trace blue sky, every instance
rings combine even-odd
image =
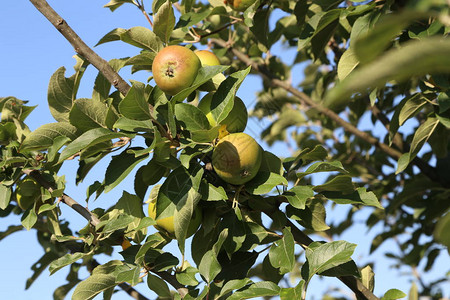
[[[47,107],[47,87],[50,76],[60,67],[65,65],[67,77],[73,73],[74,51],[70,45],[34,7],[29,1],[5,0],[0,11],[0,56],[2,60],[0,66],[0,96],[15,96],[20,99],[30,101],[28,105],[39,105],[28,119],[28,124],[32,130],[46,123],[54,121]],[[37,242],[35,231],[24,230],[0,241],[0,263],[2,271],[0,275],[0,299],[52,299],[52,294],[55,288],[65,283],[66,270],[64,269],[51,276],[45,270],[28,291],[24,290],[26,279],[32,275],[31,267],[45,252]],[[116,27],[129,28],[135,26],[149,26],[139,10],[127,4],[113,13],[102,7],[107,1],[79,0],[77,1],[50,1],[52,6],[82,38],[90,46],[94,46],[102,36]],[[360,266],[373,261],[376,261],[376,294],[380,295],[389,288],[397,288],[407,292],[410,287],[410,276],[400,277],[397,270],[389,269],[390,262],[381,255],[384,250],[397,251],[393,242],[387,242],[373,254],[369,256],[370,240],[381,228],[377,227],[368,232],[362,224],[344,234],[341,238],[359,244],[353,257]],[[79,186],[74,185],[74,169],[77,165],[76,160],[65,164],[60,174],[65,174],[68,182],[67,193],[82,203],[85,198],[86,187],[93,180],[102,180],[102,170],[106,165],[101,166]],[[98,46],[95,50],[99,55],[108,60],[113,58],[131,56],[138,53],[138,49],[118,42]],[[123,190],[133,193],[132,178],[121,183],[114,191],[89,204],[89,208],[100,207],[109,207],[121,194]],[[314,277],[308,291],[309,299],[316,299],[331,286],[337,287],[349,293],[348,289],[335,279],[322,280]],[[261,85],[259,81],[250,75],[245,81],[238,93],[249,108],[254,103],[255,92]],[[97,73],[91,65],[84,76],[78,97],[91,97],[93,81]],[[67,207],[62,206],[62,217],[72,223],[72,229],[78,229],[85,225],[84,219]],[[331,210],[327,220],[330,224],[345,217],[348,206],[338,206],[335,210]],[[132,75],[126,67],[121,73],[124,78],[145,81],[149,74],[142,72]],[[20,224],[20,220],[16,215],[0,220],[0,231],[4,231],[8,225]],[[247,131],[256,138],[263,126],[252,119]],[[277,144],[270,150],[282,157],[286,154],[287,149],[281,144]],[[151,299],[156,297],[147,288],[144,283],[137,288]],[[370,211],[366,210],[358,214],[358,218],[363,224]],[[112,299],[132,299],[127,295],[121,292]],[[441,257],[439,261],[442,265],[450,265],[449,257]],[[283,51],[283,59],[291,59],[295,53]],[[302,77],[301,69],[296,69],[295,80],[299,81]],[[101,257],[101,263],[120,256],[116,254],[113,258]],[[445,286],[447,297],[450,293],[450,283]],[[431,280],[433,274],[425,280]],[[405,269],[406,274],[411,271]]]

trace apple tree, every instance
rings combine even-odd
[[[420,296],[440,299],[448,266],[435,266],[436,258],[448,255],[450,220],[450,163],[449,144],[450,112],[450,42],[447,38],[450,27],[449,9],[447,0],[226,0],[152,0],[113,0],[103,5],[112,12],[124,5],[136,7],[136,16],[148,19],[148,27],[116,28],[102,36],[96,45],[89,46],[45,0],[29,0],[49,21],[75,49],[74,73],[69,75],[60,67],[49,80],[48,106],[54,120],[30,132],[25,122],[35,106],[12,96],[0,98],[1,123],[0,128],[0,216],[21,215],[22,225],[11,224],[0,239],[24,228],[36,232],[45,251],[29,284],[47,267],[51,273],[70,272],[65,285],[55,288],[54,299],[63,299],[71,291],[72,299],[113,298],[115,290],[122,289],[138,300],[157,293],[159,299],[307,299],[309,283],[314,276],[333,277],[341,290],[357,299],[416,299]],[[374,294],[374,263],[362,265],[352,256],[357,245],[339,238],[354,226],[361,211],[368,215],[364,225],[367,231],[377,225],[384,229],[370,244],[371,253],[387,240],[396,240],[399,249],[386,253],[395,268],[405,268],[416,276],[409,291],[394,289]],[[114,47],[118,42],[135,46],[135,55],[105,61],[94,52],[93,46]],[[110,207],[94,207],[93,199],[118,188],[119,183],[132,175],[134,182],[133,192],[120,190],[118,199],[110,199]],[[64,192],[67,185],[77,185],[95,170],[102,178],[89,183],[86,203]],[[250,76],[262,82],[255,103],[244,104],[236,95]],[[98,69],[90,99],[76,97],[86,67]],[[60,206],[68,206],[87,220],[84,228],[73,228],[61,213]],[[259,142],[243,132],[249,118],[262,122]],[[124,80],[118,73],[126,66],[131,66],[131,75],[148,72],[148,81]],[[60,167],[76,159],[75,182],[66,181]],[[282,143],[289,146],[290,152],[275,155],[269,146]],[[121,259],[101,261],[98,256],[119,250]],[[439,279],[430,283],[422,279],[421,273],[439,272]],[[338,209],[347,215],[332,224],[327,217]],[[283,58],[283,48],[296,51],[291,63]],[[322,299],[347,299],[339,291]],[[207,49],[212,59],[202,58],[198,51]],[[169,244],[177,246],[180,256],[167,250]],[[107,161],[107,169],[96,169],[97,163]],[[79,278],[81,268],[89,271],[89,277]],[[169,52],[168,58],[158,58],[158,54]],[[300,73],[305,79],[294,84]]]

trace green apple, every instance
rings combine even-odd
[[[216,55],[212,52],[207,50],[196,50],[195,53],[200,60],[202,66],[213,66],[220,65],[220,61]]]
[[[243,101],[238,97],[234,97],[234,104],[232,109],[228,115],[220,124],[226,126],[225,129],[231,133],[240,132],[244,131],[247,124],[248,117],[248,113],[245,105]],[[209,93],[203,97],[199,103],[198,107],[206,116],[211,126],[213,127],[218,125],[212,114],[212,109],[218,104],[212,103],[214,93]]]
[[[41,194],[40,193],[40,189],[38,185],[34,180],[30,178],[27,178],[19,183],[18,184],[16,190],[16,198],[18,205],[21,209],[26,210],[32,207],[32,206],[39,198]]]
[[[156,220],[156,224],[155,226],[158,230],[162,230],[170,235],[168,236],[175,237],[175,231],[174,216],[164,218],[156,219],[156,198],[153,198],[148,204],[148,216]],[[197,230],[201,223],[202,219],[202,213],[201,208],[197,207],[195,209],[188,227],[186,238],[192,236]]]
[[[176,45],[166,47],[158,52],[153,62],[152,67],[153,78],[160,89],[169,95],[174,95],[183,90],[191,86],[194,81],[201,66],[200,60],[194,52],[188,48]]]
[[[214,169],[218,176],[228,183],[235,185],[240,185],[244,184],[255,177],[260,168],[261,164],[263,151],[259,144],[250,136],[245,133],[232,133],[219,140],[213,152],[212,163]]]
[[[208,50],[196,50],[195,53],[198,57],[200,59],[202,67],[207,66],[215,66],[220,65],[220,61],[218,57],[212,52]],[[221,73],[220,73],[216,75],[210,80],[201,86],[200,89],[206,91],[212,91],[216,90],[222,81],[226,79],[226,77]]]

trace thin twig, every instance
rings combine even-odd
[[[60,197],[60,201],[64,203],[73,209],[86,219],[94,227],[100,222],[98,218],[94,215],[86,208],[81,205],[71,197],[65,194]],[[31,177],[39,184],[46,189],[51,193],[54,191],[54,187],[52,183],[48,182],[42,175],[39,171],[35,170],[26,169],[21,172]]]
[[[140,1],[136,0],[137,4],[137,6],[144,15],[152,28],[153,28],[153,23],[150,18],[148,13],[146,11],[144,7],[143,1],[139,2]]]

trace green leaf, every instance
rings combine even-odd
[[[103,74],[103,73],[99,71],[96,78],[95,77],[94,88],[92,95],[92,99],[96,100],[97,101],[102,102],[110,98],[110,92],[112,84],[111,83]],[[128,59],[124,58],[120,59],[113,59],[108,62],[111,67],[117,72],[119,72],[119,70],[125,66]]]
[[[432,73],[446,73],[450,72],[450,57],[448,54],[450,50],[450,41],[446,39],[434,38],[428,38],[418,41],[413,41],[405,42],[403,47],[392,49],[378,59],[357,69],[338,84],[325,96],[324,105],[330,108],[340,108],[347,104],[352,94],[357,93],[366,93],[368,89],[379,87],[385,85],[388,81],[393,80],[401,82],[414,76],[420,76]]]
[[[350,192],[354,190],[354,185],[353,185],[351,176],[345,175],[338,175],[325,183],[321,185],[317,185],[313,187],[314,191],[318,192],[329,191],[340,191],[346,193]]]
[[[66,69],[63,67],[61,67],[51,76],[48,88],[48,94],[47,98],[50,111],[55,120],[59,122],[69,122],[69,113],[72,107],[72,103],[73,99],[72,96],[74,85],[74,80],[71,78],[66,78],[65,73]]]
[[[358,65],[359,61],[357,57],[352,48],[348,48],[343,54],[340,59],[338,64],[337,71],[338,77],[340,81],[344,80]]]
[[[177,272],[176,275],[177,280],[182,284],[190,286],[197,286],[199,283],[195,276],[199,273],[197,269],[193,267],[189,266],[187,268],[180,272]]]
[[[325,172],[338,172],[346,174],[348,173],[343,167],[341,162],[339,161],[332,161],[330,162],[317,162],[311,165],[305,172],[297,173],[297,178],[301,179],[302,178],[306,176],[314,173]]]
[[[328,152],[324,147],[320,145],[316,145],[313,149],[307,148],[303,149],[295,158],[285,159],[283,163],[284,166],[287,171],[293,171],[297,169],[302,165],[308,164],[314,161],[319,161],[323,160],[328,156]]]
[[[326,211],[321,201],[314,198],[310,202],[304,210],[297,209],[289,205],[287,207],[286,212],[291,219],[297,220],[300,224],[306,228],[311,229],[317,231],[321,231],[328,230],[330,227],[325,223],[326,215]]]
[[[54,139],[60,136],[67,136],[70,140],[74,140],[77,136],[77,128],[68,123],[64,122],[59,122],[57,123],[48,123],[41,126],[27,136],[23,142],[21,146],[21,151],[38,150],[47,149],[53,145]]]
[[[225,190],[222,186],[217,187],[210,183],[202,183],[200,191],[202,195],[202,199],[208,201],[217,201],[226,200],[229,198],[228,197]]]
[[[330,10],[325,13],[320,19],[312,37],[311,38],[311,46],[314,58],[317,59],[321,56],[326,46],[333,34],[337,27],[339,23],[339,19],[341,15],[341,9],[333,9],[335,10]]]
[[[238,290],[231,295],[227,300],[238,300],[254,298],[258,297],[271,296],[275,296],[280,294],[281,288],[273,282],[269,281],[261,281],[252,284],[245,289]]]
[[[34,226],[37,221],[37,215],[34,209],[34,207],[30,208],[31,209],[26,210],[22,216],[21,221],[22,225],[28,230],[29,230]]]
[[[130,119],[126,117],[121,117],[114,123],[113,128],[119,129],[132,132],[153,132],[154,129],[152,121],[148,119],[142,121]]]
[[[309,245],[305,252],[309,267],[308,282],[314,274],[321,273],[334,267],[338,266],[347,262],[351,260],[351,256],[356,248],[356,244],[352,244],[345,241],[335,241],[323,244],[316,242]]]
[[[251,281],[249,278],[244,278],[246,279],[236,279],[227,281],[223,286],[218,297],[224,296],[228,293],[232,292],[234,290],[240,289],[252,282]]]
[[[402,30],[412,21],[424,17],[429,17],[422,13],[411,10],[406,10],[399,14],[388,14],[381,17],[375,26],[364,35],[359,36],[357,40],[354,43],[354,49],[357,56],[363,64],[372,61],[383,52],[397,35],[400,35]]]
[[[408,99],[401,108],[400,113],[398,118],[399,126],[402,126],[406,121],[412,117],[428,102],[420,93],[416,94],[412,97],[408,97],[407,99]]]
[[[208,143],[212,141],[217,138],[219,134],[219,130],[221,126],[216,126],[212,128],[207,130],[199,130],[191,131],[190,133],[192,141],[199,143]]]
[[[433,133],[439,123],[438,119],[434,117],[429,117],[426,121],[419,126],[416,131],[412,140],[409,153],[402,155],[399,160],[396,172],[396,175],[405,170],[408,165],[416,156],[422,147],[428,140]]]
[[[185,103],[179,103],[175,105],[175,115],[178,120],[182,123],[181,125],[186,129],[190,131],[201,130],[209,130],[211,126],[210,125],[208,120],[205,115],[200,109],[193,105]]]
[[[94,128],[105,127],[106,116],[108,109],[106,105],[102,102],[91,99],[82,98],[74,101],[72,108],[69,115],[70,123],[79,129],[84,132]]]
[[[296,261],[294,249],[295,243],[293,236],[289,228],[283,228],[283,238],[275,242],[271,247],[269,253],[269,259],[272,266],[279,269],[280,274],[285,274],[291,272],[294,267]]]
[[[68,265],[70,265],[81,259],[87,255],[86,253],[78,252],[77,252],[73,254],[67,254],[54,261],[50,264],[49,269],[50,275],[54,274],[57,271]]]
[[[134,82],[127,94],[119,104],[119,110],[122,115],[130,119],[139,120],[146,120],[151,119],[150,107],[145,94],[145,84],[138,82]]]
[[[278,185],[283,185],[287,186],[288,184],[287,180],[282,176],[275,173],[267,172],[261,171],[263,172],[258,172],[256,176],[245,185],[246,191],[250,193],[255,195],[259,195],[268,193],[274,189]]]
[[[142,182],[148,186],[151,186],[155,184],[160,181],[162,177],[166,174],[167,170],[168,169],[157,162],[154,159],[150,160],[148,164],[142,167]]]
[[[366,188],[361,187],[349,194],[345,192],[322,192],[323,195],[334,202],[340,204],[360,204],[368,206],[373,206],[378,208],[383,209],[375,194],[372,192],[367,192]]]
[[[401,291],[397,289],[391,289],[387,291],[381,299],[382,300],[391,300],[400,299],[406,297],[407,295]]]
[[[102,292],[117,285],[115,275],[105,274],[93,274],[85,280],[79,283],[76,287],[72,296],[72,300],[88,300],[92,299],[97,295]]]
[[[436,240],[447,247],[448,249],[449,254],[450,252],[450,235],[447,233],[450,232],[450,213],[447,213],[447,214],[440,218],[437,223],[433,234]]]
[[[142,69],[151,70],[151,67],[154,59],[157,53],[144,50],[141,53],[135,56],[130,58],[126,61],[125,65],[130,65],[134,66],[136,69],[132,68],[132,73],[135,73],[134,72]],[[138,69],[135,67],[139,67],[139,69]]]
[[[104,192],[106,193],[110,191],[122,181],[134,168],[137,164],[146,159],[147,159],[148,155],[144,155],[140,157],[135,157],[135,155],[125,150],[120,153],[119,155],[113,156],[106,170],[105,177],[105,188]]]
[[[12,193],[12,192],[11,188],[0,184],[0,210],[5,210],[8,205],[9,205]]]
[[[244,70],[238,71],[229,75],[219,86],[213,97],[211,104],[212,109],[211,112],[214,120],[219,124],[228,117],[229,112],[232,110],[234,104],[233,100],[235,96],[236,92],[250,71],[250,66]]]
[[[220,280],[228,281],[234,279],[243,279],[247,277],[250,270],[255,263],[259,255],[258,251],[245,252],[247,251],[237,251],[230,255],[225,252],[220,252],[218,259],[220,264],[222,268],[221,272],[217,275],[215,280],[219,281]]]
[[[174,216],[175,228],[175,235],[177,239],[181,252],[184,253],[184,243],[187,236],[187,232],[188,228],[196,207],[201,198],[201,194],[197,192],[194,188],[191,188],[186,195],[182,196],[184,197],[178,201],[175,212]]]
[[[298,209],[305,209],[307,200],[313,197],[314,196],[314,192],[311,186],[294,186],[294,187],[283,193],[283,195],[288,201],[292,206]]]
[[[107,33],[105,36],[103,36],[95,46],[97,46],[101,44],[109,42],[121,40],[120,36],[126,32],[126,29],[120,28],[116,28]]]
[[[92,129],[84,133],[80,136],[71,142],[61,153],[58,163],[60,163],[77,153],[95,145],[113,139],[124,137],[132,138],[134,135],[127,134],[114,132],[108,129],[104,128],[95,128],[97,129]]]
[[[368,265],[362,269],[360,273],[361,273],[361,281],[366,288],[370,291],[373,292],[375,283],[375,275],[370,265]]]
[[[217,259],[217,255],[213,248],[212,250],[207,251],[203,256],[198,267],[200,274],[204,277],[206,282],[209,283],[220,273],[221,269],[221,267]]]
[[[396,106],[394,114],[391,119],[389,126],[389,145],[392,145],[393,139],[399,128],[404,122],[415,115],[423,105],[427,103],[427,102],[421,93],[415,93],[406,97]]]
[[[362,277],[361,276],[359,272],[358,268],[356,264],[353,260],[351,260],[345,263],[344,263],[332,268],[318,274],[321,276],[335,277],[346,276],[352,276],[358,278]]]
[[[286,300],[299,299],[303,299],[303,291],[305,283],[305,281],[304,280],[300,280],[296,287],[292,288],[282,288],[280,292],[280,300]]]
[[[172,299],[171,293],[169,288],[166,282],[157,276],[154,275],[149,273],[147,276],[147,284],[149,288],[153,291],[160,297],[165,298]]]
[[[264,171],[276,173],[278,174],[283,175],[284,171],[282,163],[280,158],[274,154],[268,151],[264,151],[263,154],[261,164],[259,171]]]
[[[175,25],[175,17],[171,1],[167,0],[164,4],[160,6],[154,17],[153,27],[153,31],[163,42],[168,43],[172,32]]]
[[[201,177],[204,171],[198,171],[190,173],[183,167],[179,167],[169,174],[159,190],[156,208],[156,219],[174,216],[175,232],[175,236],[177,237],[178,245],[182,253],[184,252],[184,244],[190,220],[197,204],[201,198],[201,194],[196,191],[199,189]]]
[[[105,7],[109,8],[112,12],[122,5],[126,3],[133,3],[133,0],[111,0],[103,7]]]
[[[223,66],[217,65],[219,66],[207,66],[201,67],[194,81],[191,86],[181,91],[172,97],[171,101],[176,103],[181,102],[185,99],[199,87],[211,79],[218,74],[223,72],[229,68],[229,66]]]
[[[104,233],[111,233],[119,230],[128,227],[130,223],[134,221],[134,219],[132,216],[125,214],[121,215],[120,214],[117,218],[107,222],[101,231]]]
[[[154,32],[147,28],[139,26],[133,27],[120,33],[120,39],[125,42],[137,47],[151,51],[156,53],[160,51],[163,47],[162,43],[160,39]]]
[[[123,272],[118,272],[116,280],[116,282],[126,282],[133,286],[137,285],[141,280],[140,278],[141,272],[141,268],[138,266],[136,266],[132,268],[131,269],[122,271]]]

